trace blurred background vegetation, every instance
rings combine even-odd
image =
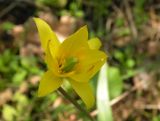
[[[37,98],[36,95],[39,81],[43,73],[46,69],[46,66],[43,61],[43,53],[41,48],[37,30],[33,21],[32,17],[36,16],[41,18],[48,22],[56,33],[60,40],[64,40],[68,36],[74,32],[80,27],[86,24],[88,25],[90,37],[99,37],[101,40],[103,45],[102,49],[108,54],[108,67],[107,74],[110,98],[114,121],[160,121],[160,0],[0,0],[0,121],[89,121],[86,117],[75,109],[73,105],[65,99],[58,93],[53,93],[43,98]],[[70,94],[81,103],[78,96],[77,96],[67,83],[65,87]],[[97,75],[91,81],[96,95],[97,83]],[[90,110],[92,116],[96,118],[98,116],[96,106]]]

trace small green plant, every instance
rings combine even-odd
[[[144,0],[135,0],[135,5],[133,9],[134,16],[135,22],[138,28],[142,23],[146,23],[147,19],[148,21],[148,16],[144,8],[145,6],[146,1]]]
[[[6,22],[4,22],[1,26],[3,30],[8,31],[12,29],[15,25],[12,23],[8,21]]]
[[[12,83],[16,85],[18,84],[19,85],[23,80],[24,82],[24,79],[31,75],[37,74],[41,74],[42,71],[38,69],[37,65],[36,67],[36,62],[37,62],[36,58],[32,56],[30,57],[22,57],[17,55],[12,52],[10,51],[12,50],[5,50],[0,56],[0,70],[1,78],[0,78],[2,81],[0,83],[1,83],[5,82],[6,84],[5,84],[2,86],[0,86],[2,88],[3,86],[3,89],[7,83],[14,82]]]

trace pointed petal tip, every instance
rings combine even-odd
[[[42,20],[41,19],[37,17],[35,17],[31,18],[35,21],[33,22],[37,22],[38,20]]]
[[[62,82],[62,80],[60,78],[53,75],[52,71],[49,71],[48,69],[48,71],[43,74],[45,75],[43,75],[41,80],[40,81],[39,87],[38,90],[38,97],[46,96],[47,95],[54,91],[61,86]]]
[[[38,18],[36,17],[32,17],[33,20],[36,20]]]
[[[49,27],[48,23],[44,21],[46,21],[38,17],[33,17],[33,20],[36,23],[37,26],[40,26],[41,25],[42,26],[41,24],[43,24],[43,28],[44,26],[48,26]],[[50,28],[49,29],[50,29]]]
[[[88,28],[88,26],[86,25],[84,25],[81,27]]]
[[[88,32],[88,26],[87,25],[83,25],[80,29],[86,29]]]
[[[95,103],[95,99],[93,97],[92,102],[91,104],[84,104],[86,105],[86,109],[89,110],[93,108]]]
[[[80,31],[84,31],[82,32],[86,31],[86,33],[88,33],[88,26],[86,25],[82,25],[76,32]],[[87,34],[87,35],[88,35],[89,34]]]
[[[70,82],[72,86],[75,91],[80,97],[86,106],[87,109],[91,109],[94,105],[95,103],[95,99],[92,88],[89,83],[80,83],[73,80],[70,80]]]

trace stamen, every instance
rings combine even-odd
[[[69,72],[75,67],[75,66],[78,62],[78,59],[75,57],[68,57],[67,59],[66,57],[64,64],[61,66],[62,70],[61,68],[62,72],[66,72],[64,73]]]

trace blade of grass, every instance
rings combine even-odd
[[[113,121],[112,112],[110,105],[109,96],[108,87],[107,72],[107,64],[104,64],[100,71],[98,79],[97,94],[97,99],[98,115],[98,121]]]

